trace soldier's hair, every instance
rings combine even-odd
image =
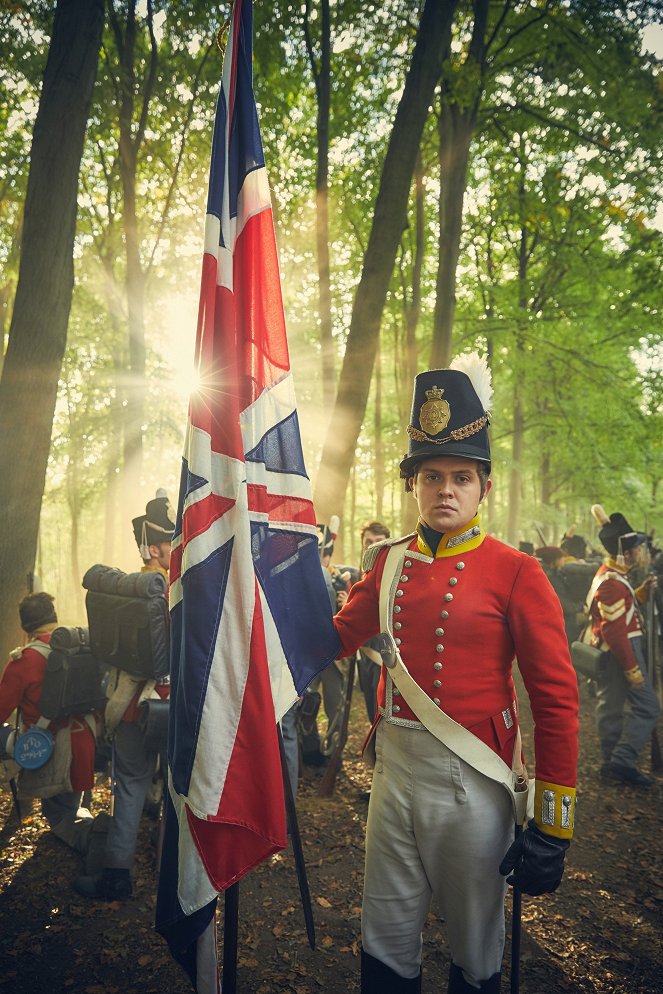
[[[381,535],[385,538],[390,538],[390,531],[388,527],[382,523],[377,521],[373,521],[364,524],[361,529],[360,534],[360,539],[362,542],[366,532],[370,532],[377,535]]]
[[[57,622],[57,616],[54,605],[54,597],[47,592],[38,592],[27,595],[21,601],[18,607],[21,626],[28,634],[38,629],[43,625]]]
[[[481,485],[481,499],[484,496],[487,482],[490,476],[489,466],[484,462],[477,460],[477,471]]]

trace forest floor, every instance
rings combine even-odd
[[[521,974],[521,994],[558,994],[575,991],[590,994],[650,994],[663,991],[663,775],[649,792],[600,784],[598,773],[600,761],[593,721],[593,702],[586,684],[581,689],[581,740],[576,838],[568,853],[563,884],[553,896],[523,899]],[[75,894],[70,881],[81,872],[79,858],[49,833],[37,809],[20,826],[7,794],[0,795],[0,991],[31,994],[185,994],[191,987],[153,927],[155,896],[155,824],[144,818],[134,874],[134,897],[126,903],[89,902]],[[306,768],[300,783],[297,806],[315,918],[317,946],[313,952],[308,945],[290,848],[246,876],[239,886],[238,993],[243,994],[352,994],[359,990],[359,938],[364,836],[369,778],[358,755],[366,727],[363,699],[357,688],[353,702],[350,737],[333,798],[321,799],[316,792],[320,777]],[[423,990],[429,994],[445,993],[449,958],[443,922],[433,908],[425,932]],[[508,897],[503,990],[509,989],[510,901]],[[94,790],[93,811],[105,809],[109,785],[103,782]],[[525,746],[532,741],[525,721]]]

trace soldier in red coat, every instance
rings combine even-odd
[[[452,958],[448,990],[453,994],[499,991],[504,939],[505,875],[527,894],[547,894],[559,885],[573,827],[577,749],[577,681],[571,665],[560,605],[538,561],[486,535],[478,511],[490,488],[490,454],[487,430],[491,388],[486,362],[473,355],[447,369],[428,371],[416,376],[407,456],[401,462],[401,474],[417,502],[420,517],[415,535],[374,545],[365,556],[366,576],[354,585],[335,623],[346,655],[380,631],[392,632],[396,652],[385,655],[378,695],[378,715],[372,732],[376,757],[367,825],[365,883],[362,910],[362,994],[408,994],[421,990],[422,930],[434,895],[446,922]],[[514,843],[513,797],[498,778],[522,762],[512,665],[516,657],[529,695],[535,723],[536,781],[534,816]]]
[[[638,756],[654,730],[660,713],[658,697],[652,686],[644,656],[643,626],[639,608],[651,596],[657,580],[652,575],[634,590],[628,579],[629,571],[639,564],[646,541],[646,535],[634,531],[620,512],[608,516],[600,505],[593,505],[592,512],[602,526],[598,535],[609,556],[599,568],[590,589],[589,599],[594,645],[604,650],[597,685],[596,710],[598,730],[604,762],[600,772],[603,779],[646,789],[654,782],[637,768]]]
[[[25,596],[19,606],[19,615],[22,628],[26,635],[26,644],[12,652],[0,680],[0,723],[6,722],[14,710],[18,710],[21,730],[27,730],[37,723],[41,717],[39,706],[46,670],[50,639],[57,622],[53,596],[45,592],[37,592]],[[77,815],[83,791],[93,788],[94,779],[95,735],[89,722],[83,714],[49,722],[48,729],[54,735],[61,727],[70,726],[72,758],[69,774],[72,789],[50,797],[41,798],[42,811],[53,832],[73,847],[83,849],[84,832],[78,832]]]

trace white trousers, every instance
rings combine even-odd
[[[419,976],[422,954],[422,931],[434,894],[446,923],[452,959],[474,987],[501,970],[505,933],[504,915],[505,879],[499,874],[498,867],[515,836],[511,801],[505,789],[461,760],[426,730],[389,724],[383,720],[377,728],[376,759],[367,824],[365,878],[362,912],[362,942],[364,950],[407,979]]]

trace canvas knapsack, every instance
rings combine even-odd
[[[161,679],[169,674],[168,603],[166,597],[167,584],[164,576],[158,572],[139,572],[127,574],[116,568],[96,564],[85,573],[82,586],[87,590],[86,601],[91,649],[105,666],[113,666],[143,679]]]
[[[91,652],[88,628],[60,626],[52,632],[39,705],[40,714],[52,721],[73,715],[83,715],[104,705],[105,697],[102,681],[103,671],[98,658]]]

